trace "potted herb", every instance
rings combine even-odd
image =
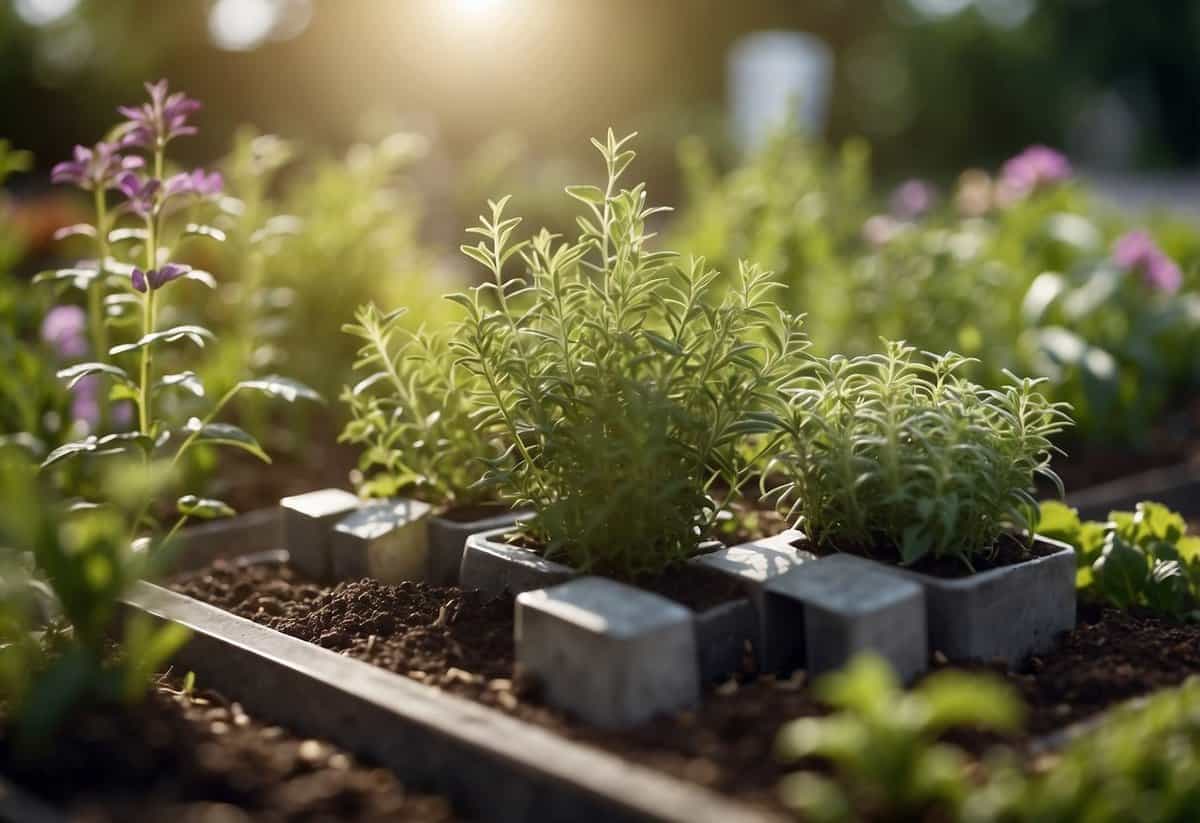
[[[339,577],[366,575],[424,580],[435,585],[457,584],[465,540],[472,533],[511,526],[518,515],[481,481],[485,458],[496,449],[496,438],[488,428],[478,425],[479,410],[474,404],[475,376],[455,364],[448,335],[404,328],[405,309],[384,313],[371,303],[358,310],[354,323],[345,325],[343,330],[362,341],[355,367],[365,375],[342,395],[353,416],[339,439],[362,447],[360,496],[384,500],[353,516],[361,521],[380,520],[370,512],[401,507],[413,522],[407,539],[397,539],[401,524],[397,528],[375,527],[375,540],[388,536],[392,543],[371,562],[355,565],[335,556],[331,563]],[[354,552],[352,543],[341,547],[342,554]],[[395,557],[403,553],[413,558],[408,563]]]
[[[987,390],[957,375],[967,359],[953,354],[918,359],[909,345],[891,342],[882,355],[815,359],[811,370],[788,390],[780,412],[761,416],[762,423],[779,432],[764,472],[771,493],[807,536],[809,548],[820,554],[839,552],[861,555],[921,584],[925,592],[930,648],[953,658],[1017,660],[1031,652],[1048,648],[1057,633],[1075,625],[1075,556],[1070,546],[1035,535],[1037,505],[1032,495],[1035,474],[1058,482],[1050,467],[1051,439],[1070,423],[1065,407],[1045,400],[1035,380],[1015,380],[1003,390]]]

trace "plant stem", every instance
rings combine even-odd
[[[107,235],[107,217],[105,195],[103,188],[96,186],[94,193],[97,237],[98,263],[98,274],[88,290],[88,303],[89,329],[94,355],[98,362],[109,362],[108,337],[104,314],[103,300],[106,288],[106,264],[109,253]],[[99,428],[103,433],[109,429],[109,404],[106,392],[101,392],[99,399]]]

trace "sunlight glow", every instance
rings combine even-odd
[[[75,11],[80,0],[14,0],[13,6],[16,14],[26,23],[36,26],[46,26],[58,21]]]

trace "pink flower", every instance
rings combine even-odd
[[[69,360],[80,358],[86,354],[88,347],[86,337],[86,317],[82,308],[68,304],[53,307],[44,317],[40,332],[42,340],[50,345],[62,360]]]
[[[1032,145],[1005,163],[1001,172],[1001,184],[1018,194],[1025,195],[1039,188],[1062,182],[1070,178],[1073,172],[1070,162],[1062,153],[1042,145]]]
[[[1149,233],[1144,230],[1135,230],[1125,234],[1116,241],[1112,257],[1115,264],[1126,270],[1139,273],[1147,285],[1156,290],[1169,294],[1175,293],[1182,286],[1182,273],[1178,265],[1159,248]]]
[[[910,179],[898,186],[891,196],[890,204],[892,213],[899,218],[906,220],[913,220],[920,217],[932,208],[936,199],[936,192],[933,186],[926,181],[915,179]]]

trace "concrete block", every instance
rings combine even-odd
[[[879,654],[891,664],[901,678],[910,680],[926,668],[928,655],[924,593],[920,585],[895,574],[871,561],[840,553],[798,567],[766,583],[768,620],[776,630],[776,670],[785,673],[803,664],[811,676],[842,666],[857,653],[869,650]]]
[[[743,597],[700,611],[693,612],[698,656],[701,678],[704,683],[722,681],[734,674],[747,670],[747,645],[751,655],[757,655],[756,644],[760,635],[759,618],[754,606],[749,599]]]
[[[528,591],[562,583],[578,575],[577,571],[566,565],[547,560],[534,552],[503,542],[502,537],[511,531],[511,527],[503,527],[469,536],[465,544],[458,584],[467,589],[478,589],[492,595],[499,595],[508,592],[515,595]]]
[[[766,587],[768,582],[803,564],[816,561],[816,555],[793,545],[806,539],[800,531],[788,530],[775,536],[761,540],[722,549],[695,557],[689,562],[715,572],[735,577],[740,581],[756,613],[757,629],[754,638],[755,655],[760,669],[774,671],[779,654],[774,651],[773,635],[775,631],[769,623],[766,605]],[[786,635],[794,630],[789,624],[783,624],[776,629]],[[789,643],[785,636],[784,647]]]
[[[498,510],[495,514],[470,520],[453,519],[442,516],[432,517],[429,522],[429,565],[427,580],[432,584],[442,586],[458,585],[466,540],[471,534],[511,527],[526,511]]]
[[[332,564],[330,551],[333,527],[341,518],[357,509],[361,502],[355,494],[339,489],[329,488],[281,499],[283,547],[288,550],[292,564],[306,576],[314,580],[327,581],[332,577]]]
[[[428,568],[428,525],[432,507],[424,502],[406,499],[394,499],[368,503],[339,521],[333,529],[332,550],[333,577],[338,580],[351,580],[368,577],[390,585],[406,580],[424,581]]]
[[[661,713],[679,711],[699,705],[700,682],[692,611],[668,599],[605,578],[583,577],[551,588],[526,592],[517,597],[515,634],[517,662],[540,682],[547,702],[600,727],[628,729]]]
[[[1050,651],[1058,634],[1074,628],[1076,611],[1076,561],[1074,551],[1069,545],[1039,537],[1039,541],[1048,554],[1017,564],[982,572],[962,578],[940,578],[892,567],[882,568],[922,585],[925,595],[930,650],[942,652],[950,660],[1004,661],[1013,666],[1030,654]]]

